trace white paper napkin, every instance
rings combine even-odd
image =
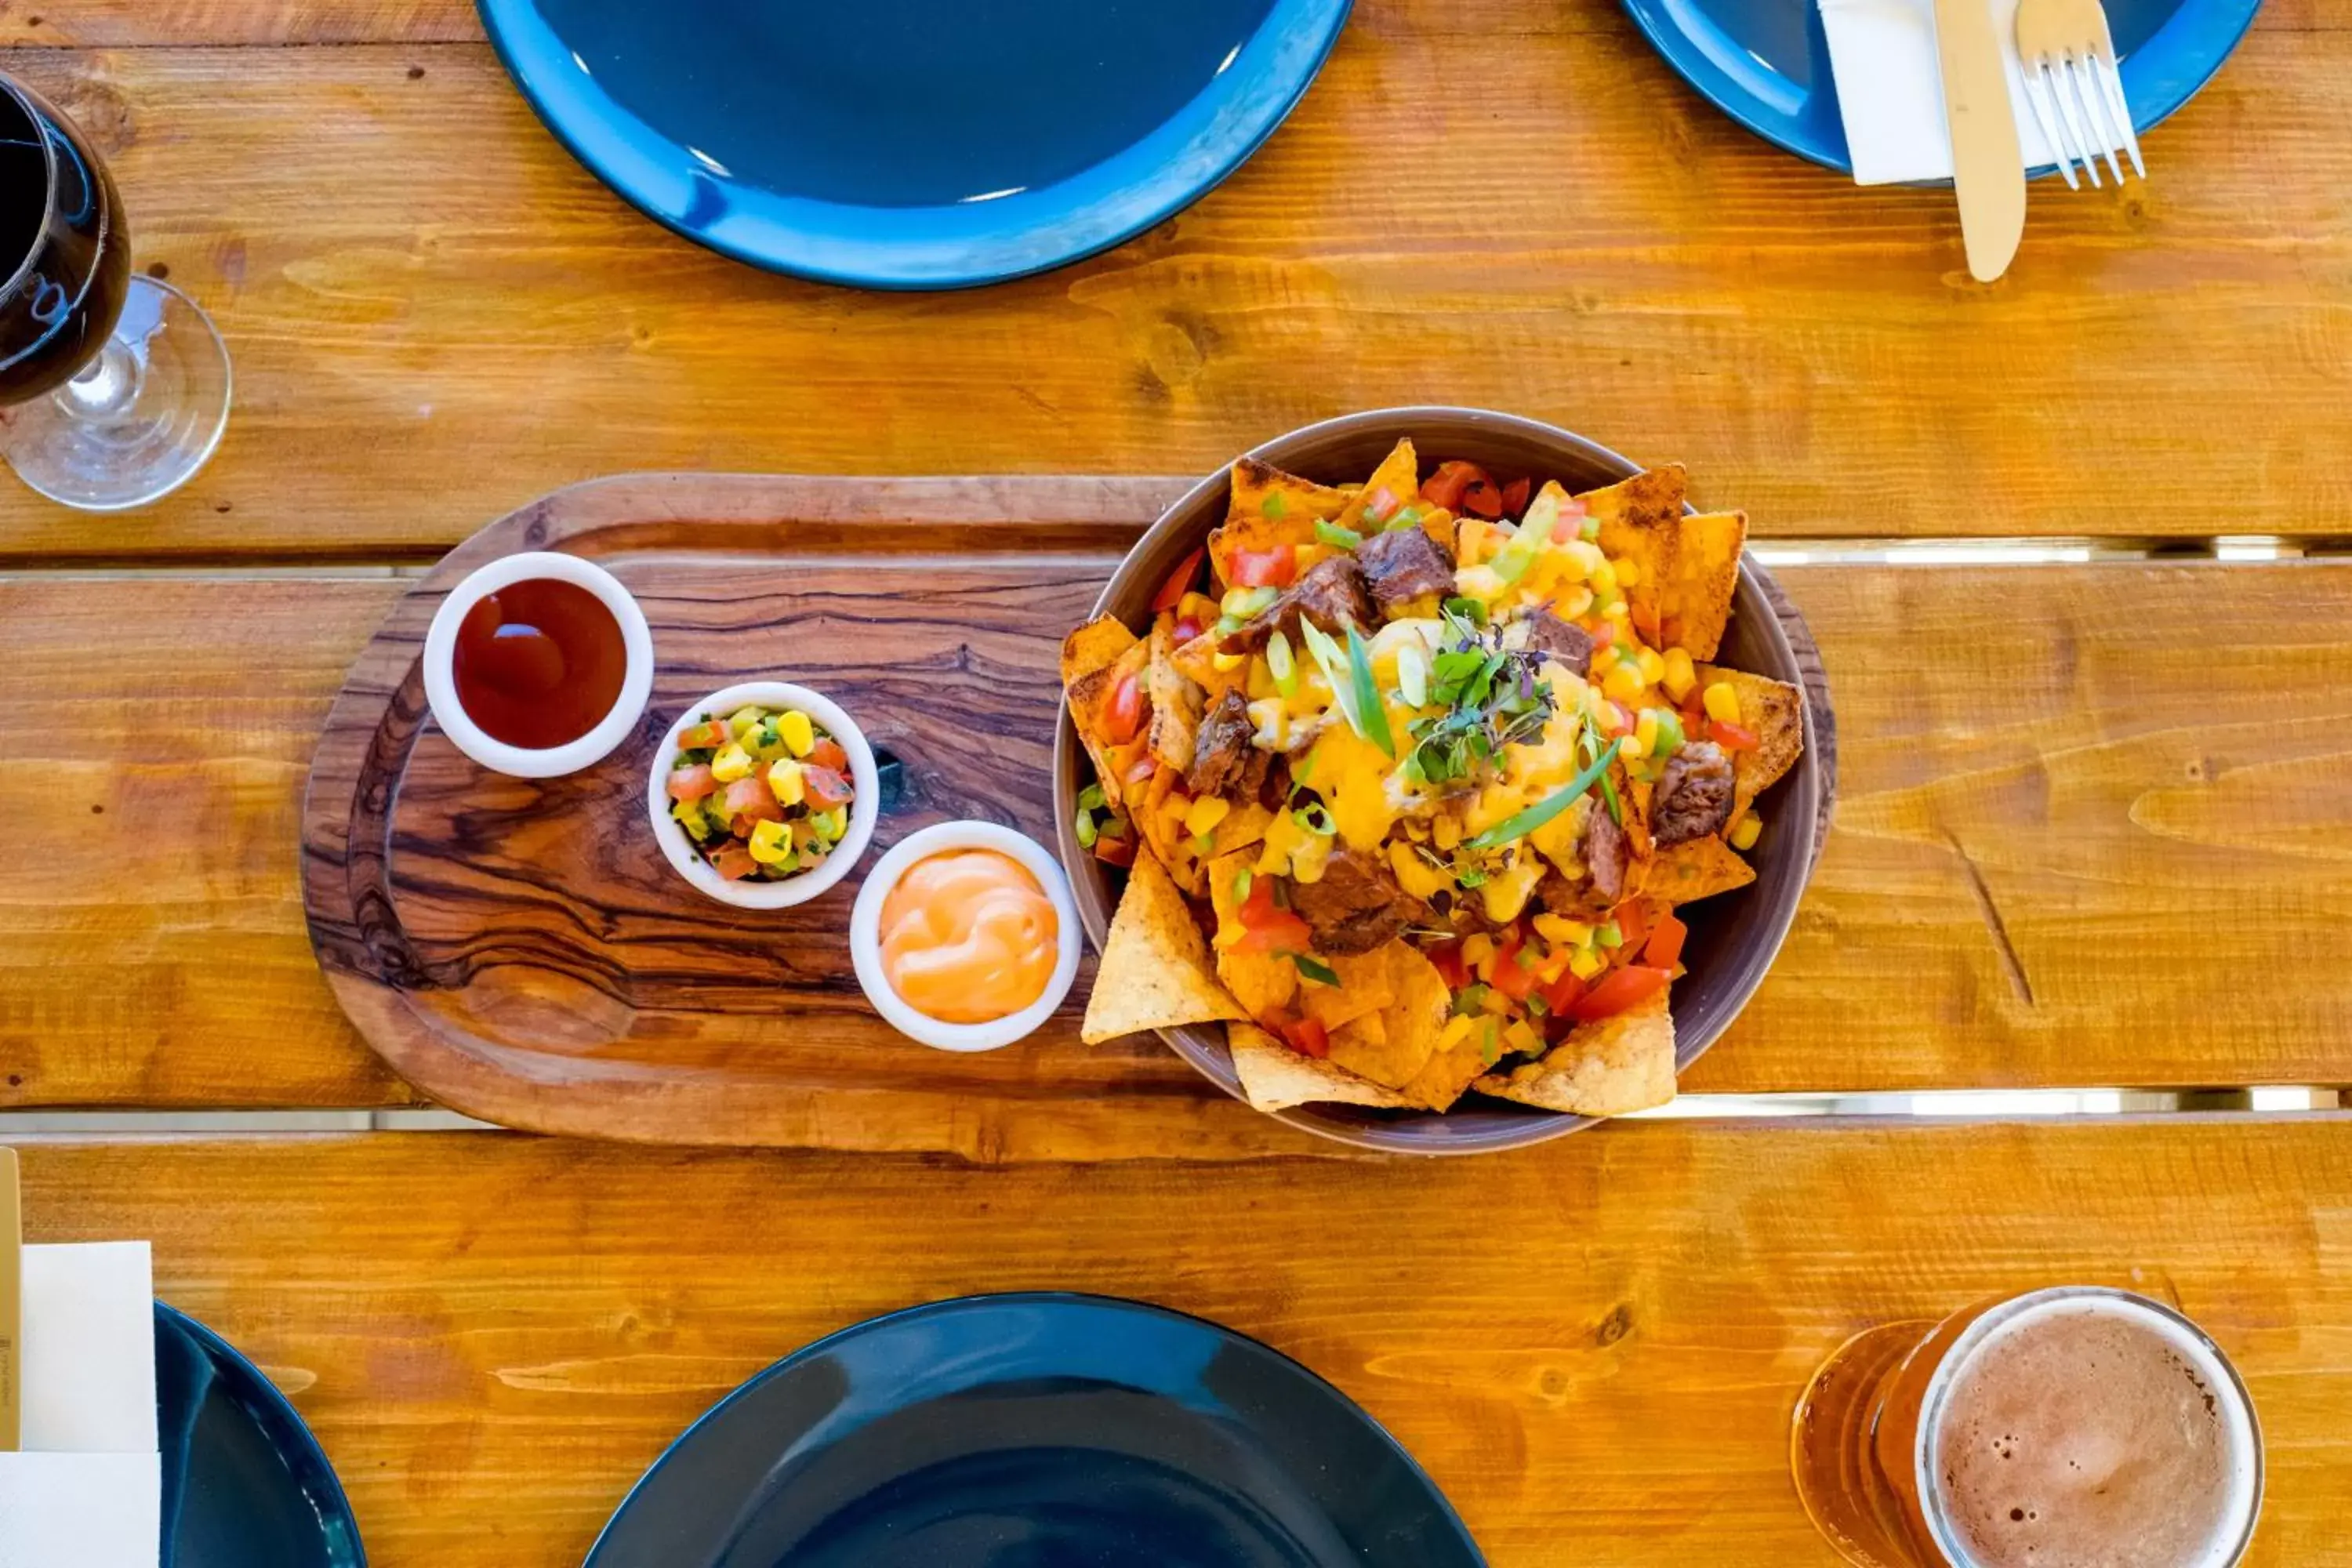
[[[156,1568],[160,1555],[160,1462],[158,1455],[151,1255],[147,1242],[26,1247],[23,1252],[24,1449],[0,1456],[0,1568]]]
[[[1819,0],[1836,89],[1856,182],[1864,185],[1950,178],[1954,168],[1944,105],[1932,0]],[[2024,167],[2031,169],[2055,162],[2025,94],[2022,67],[2015,47],[2014,21],[2019,0],[1989,0],[2008,76]]]

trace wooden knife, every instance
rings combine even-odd
[[[17,1157],[15,1150],[0,1146],[0,1452],[14,1452],[22,1447],[22,1247]]]
[[[1991,282],[2005,272],[2021,238],[2026,203],[2026,180],[2004,64],[1989,0],[1935,0],[1936,30],[1958,204],[1969,269],[1979,281]]]

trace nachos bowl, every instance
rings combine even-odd
[[[1822,807],[1831,786],[1810,709],[1822,700],[1817,676],[1811,688],[1768,595],[1769,574],[1743,554],[1713,665],[1783,683],[1804,695],[1789,722],[1802,731],[1803,747],[1759,800],[1769,825],[1748,855],[1753,883],[1682,909],[1688,928],[1672,991],[1671,1056],[1677,1074],[1720,1037],[1760,983],[1790,925],[1815,858]],[[1423,467],[1458,459],[1501,475],[1536,476],[1581,493],[1640,475],[1641,466],[1580,437],[1535,421],[1484,411],[1433,406],[1364,412],[1306,427],[1259,447],[1246,457],[1320,486],[1358,485],[1405,440],[1414,443]],[[1521,1104],[1472,1090],[1444,1112],[1310,1101],[1267,1110],[1282,1121],[1319,1135],[1373,1150],[1428,1154],[1473,1153],[1513,1148],[1574,1131],[1598,1118]],[[1228,519],[1232,470],[1220,468],[1171,506],[1131,551],[1097,601],[1096,611],[1139,633],[1153,625],[1153,601],[1172,573]],[[1090,941],[1105,952],[1125,879],[1080,840],[1076,806],[1097,772],[1066,703],[1054,760],[1058,845]],[[1163,1039],[1202,1074],[1238,1098],[1250,1099],[1222,1023],[1159,1027]]]

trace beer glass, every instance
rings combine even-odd
[[[1853,1337],[1816,1373],[1796,1409],[1791,1448],[1793,1480],[1810,1518],[1843,1557],[1863,1568],[2005,1568],[2056,1561],[2131,1562],[2137,1568],[2230,1568],[2242,1558],[2252,1535],[2263,1484],[2261,1431],[2244,1386],[2224,1356],[2191,1322],[2164,1305],[2122,1290],[2068,1285],[1980,1302],[1940,1321],[1890,1323]]]
[[[0,447],[21,479],[45,496],[89,510],[115,510],[152,501],[183,484],[207,460],[226,427],[232,373],[225,348],[209,318],[177,289],[131,270],[130,237],[115,185],[90,143],[61,111],[30,89],[0,74]]]

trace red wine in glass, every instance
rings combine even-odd
[[[184,483],[207,460],[226,425],[231,390],[227,353],[207,316],[184,295],[155,279],[134,276],[120,195],[101,159],[69,118],[32,89],[0,74],[0,447],[21,479],[46,496],[89,510],[121,510],[155,500]]]

